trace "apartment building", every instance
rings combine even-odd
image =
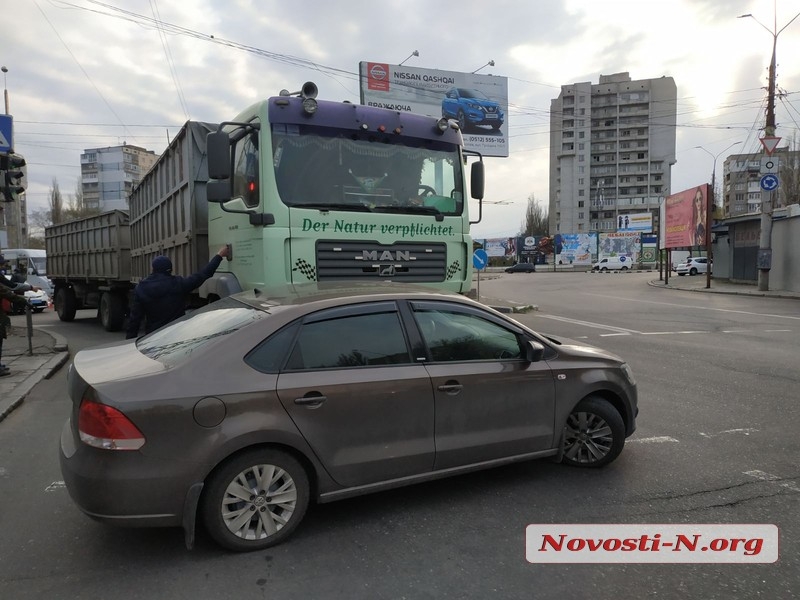
[[[96,209],[104,212],[110,210],[128,210],[128,196],[144,175],[153,166],[159,155],[140,147],[124,144],[122,146],[88,149],[81,155],[82,192],[84,203],[87,208]]]
[[[551,101],[550,116],[549,225],[550,233],[617,232],[618,218],[623,215],[650,212],[653,216],[654,231],[658,228],[659,205],[670,192],[671,167],[676,163],[676,120],[677,92],[674,80],[670,77],[634,81],[626,72],[601,76],[598,83],[582,82],[562,86],[559,96]]]
[[[762,201],[761,179],[764,175],[762,163],[767,157],[763,152],[747,154],[736,154],[728,156],[723,163],[723,181],[722,190],[724,218],[731,218],[751,214],[760,214]],[[778,175],[780,186],[774,194],[773,205],[775,209],[800,202],[800,151],[783,147],[776,149],[770,157],[774,162],[773,172]]]

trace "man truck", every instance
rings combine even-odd
[[[197,300],[209,301],[246,289],[342,280],[414,282],[463,293],[470,291],[472,276],[470,225],[480,220],[485,176],[481,155],[464,150],[457,122],[345,102],[317,101],[317,86],[307,82],[298,93],[285,92],[249,107],[232,121],[215,125],[189,121],[130,195],[129,212],[117,211],[46,228],[46,243],[57,313],[62,320],[72,320],[78,308],[96,308],[106,330],[121,330],[133,286],[150,272],[151,259],[160,254],[170,255],[176,274],[189,275],[208,262],[209,252],[229,243],[233,254],[197,292]],[[466,176],[467,155],[478,158],[471,165],[469,192],[478,202],[478,220],[470,222]]]

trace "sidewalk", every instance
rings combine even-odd
[[[69,353],[66,340],[57,334],[50,333],[34,327],[32,336],[29,341],[26,327],[12,327],[9,337],[3,341],[2,362],[9,367],[11,373],[0,378],[0,421],[4,420],[24,399],[34,386],[43,379],[47,379],[69,360]]]
[[[678,290],[710,293],[744,295],[778,298],[800,299],[800,292],[777,290],[759,291],[757,284],[733,283],[727,280],[711,278],[710,288],[706,288],[707,278],[705,274],[679,276],[671,272],[668,285],[663,280],[655,279],[648,282],[651,286]]]

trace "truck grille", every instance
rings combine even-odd
[[[346,242],[326,241],[316,241],[317,277],[318,281],[353,280],[371,280],[413,282],[439,282],[453,277],[446,265],[447,257],[446,245],[442,243],[407,243],[384,245],[371,241]]]

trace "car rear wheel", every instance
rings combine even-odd
[[[569,416],[565,425],[564,436],[563,462],[571,466],[588,467],[601,467],[613,461],[623,449],[625,438],[625,429],[621,415],[607,400],[594,396],[589,396],[578,403]]]
[[[308,476],[305,470],[295,458],[281,451],[272,449],[259,449],[244,453],[226,462],[213,473],[207,484],[201,509],[204,523],[211,537],[221,546],[234,551],[250,551],[263,549],[281,543],[296,529],[305,514],[309,501],[310,489]]]
[[[621,268],[622,271],[627,271],[628,269],[628,267],[626,266],[624,266],[622,267]]]
[[[692,276],[696,275],[698,272],[698,270],[696,268],[692,268],[689,273]]]

